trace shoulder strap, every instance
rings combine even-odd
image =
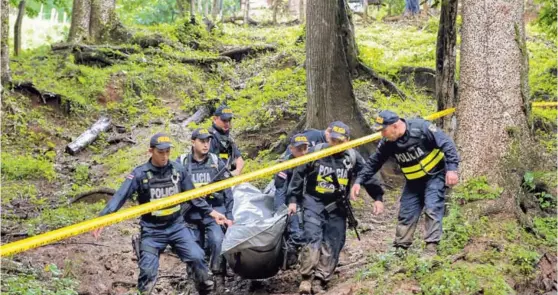
[[[319,143],[314,146],[314,151],[318,151],[322,149],[323,149],[323,148],[325,145],[325,143]]]
[[[218,169],[219,161],[219,159],[217,155],[213,153],[210,152],[209,155],[209,160],[207,164],[211,167],[211,165],[215,165],[216,167],[216,169]]]
[[[179,158],[179,163],[184,166],[187,166],[187,154],[181,154]]]
[[[356,156],[357,158],[356,151],[354,149],[350,149],[348,150],[347,151],[347,155],[349,159],[350,163],[352,166],[352,168],[354,168],[356,164]]]

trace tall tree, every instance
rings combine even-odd
[[[353,128],[351,132],[353,137],[360,137],[371,133],[370,129],[358,107],[353,91],[351,79],[358,73],[357,68],[359,64],[357,48],[355,43],[353,26],[348,14],[345,0],[309,0],[306,15],[307,23],[306,42],[307,94],[308,98],[306,122],[308,127],[317,128],[324,128],[332,121],[341,120]]]
[[[455,94],[455,84],[456,46],[456,20],[458,12],[458,0],[442,0],[442,5],[439,23],[439,27],[437,39],[436,56],[436,96],[438,104],[438,110],[455,107],[457,98]],[[445,116],[440,122],[442,128],[453,138],[455,129],[455,116]]]
[[[84,40],[93,43],[99,43],[108,41],[111,37],[110,35],[112,30],[116,27],[117,23],[114,11],[115,7],[115,0],[74,0],[72,11],[72,19],[68,41],[71,42],[80,42]]]
[[[299,5],[298,10],[299,14],[298,19],[300,23],[304,23],[305,22],[306,8],[306,1],[308,0],[299,0]]]
[[[2,86],[8,85],[11,81],[11,75],[9,63],[9,46],[8,42],[9,38],[9,0],[1,0],[1,23],[0,52],[1,78],[0,76]]]
[[[462,5],[463,13],[460,76],[460,97],[457,109],[458,127],[456,141],[462,157],[461,173],[465,180],[476,175],[486,175],[490,180],[502,185],[503,157],[509,153],[512,145],[516,140],[523,141],[529,140],[526,114],[529,91],[527,82],[528,64],[523,18],[524,0],[464,0]]]
[[[22,23],[24,15],[25,15],[25,1],[21,0],[18,6],[18,13],[15,24],[14,25],[14,52],[15,56],[18,56],[21,50]]]

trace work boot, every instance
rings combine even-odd
[[[214,288],[214,283],[213,281],[208,279],[198,284],[198,290],[200,294],[209,294]]]
[[[312,284],[310,280],[304,280],[300,283],[299,288],[299,294],[312,294]]]
[[[424,256],[428,258],[431,258],[437,255],[437,248],[438,244],[436,243],[427,243],[423,253],[424,253]]]
[[[317,294],[325,292],[324,287],[324,283],[319,279],[314,279],[312,282],[312,290],[313,294]]]

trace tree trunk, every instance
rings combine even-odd
[[[195,10],[196,0],[190,0],[190,19],[192,24],[195,24]],[[197,0],[200,1],[202,0]]]
[[[438,104],[438,110],[442,110],[456,106],[455,84],[456,44],[456,23],[458,0],[442,0],[442,5],[437,39],[436,58],[436,97]],[[440,120],[440,125],[453,139],[456,125],[455,115],[449,115]]]
[[[360,111],[353,93],[351,78],[358,64],[356,48],[351,22],[346,10],[346,4],[344,0],[309,0],[307,11],[306,63],[307,71],[307,127],[324,129],[331,121],[340,120],[352,127],[351,135],[354,139],[371,133],[370,129]]]
[[[222,0],[213,0],[212,16],[212,20],[216,23],[221,12],[221,6],[222,8],[221,2],[222,4]]]
[[[363,17],[363,22],[366,23],[368,22],[368,0],[364,0],[362,1],[363,5],[363,12],[362,19]]]
[[[9,46],[8,42],[9,38],[9,0],[2,0],[1,5],[1,18],[0,51],[1,77],[0,76],[2,86],[5,86],[11,83],[11,75],[9,63],[10,62],[9,55]]]
[[[458,126],[456,142],[461,154],[462,163],[461,167],[463,180],[480,175],[486,175],[490,181],[504,186],[502,176],[504,156],[509,154],[512,143],[517,142],[523,143],[528,142],[527,121],[525,110],[525,104],[528,98],[527,73],[528,67],[523,18],[524,0],[503,1],[499,0],[463,0],[463,10],[462,41],[461,48],[460,97],[457,109]]]
[[[18,13],[15,24],[14,25],[14,52],[15,56],[18,56],[21,51],[21,36],[22,24],[23,18],[25,14],[25,1],[23,0],[19,2],[18,9]]]
[[[272,20],[273,24],[276,25],[277,23],[277,17],[279,5],[281,0],[273,0],[272,9],[273,9]]]
[[[244,0],[244,11],[243,9],[244,15],[244,25],[248,25],[250,21],[249,15],[250,7],[250,0]]]
[[[306,0],[299,0],[299,19],[300,23],[304,23],[305,22],[306,10]]]
[[[91,0],[74,0],[73,2],[71,22],[70,30],[68,40],[69,43],[78,43],[85,39],[89,36],[89,31],[91,15]]]

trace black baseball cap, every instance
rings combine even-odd
[[[214,114],[215,116],[219,116],[222,120],[227,121],[232,119],[233,117],[233,113],[231,108],[225,105],[222,105],[218,107]]]
[[[152,148],[163,149],[167,149],[173,146],[171,140],[171,138],[167,135],[163,133],[158,133],[153,136],[152,137],[150,141],[150,147]]]
[[[336,139],[343,140],[348,139],[350,136],[350,128],[344,123],[340,121],[336,121],[329,124],[328,128],[330,131],[329,133],[331,137]]]
[[[291,137],[290,144],[291,146],[296,147],[304,145],[309,145],[309,142],[307,138],[304,134],[300,133]]]
[[[207,128],[198,128],[196,129],[195,129],[191,136],[191,138],[192,140],[197,139],[203,139],[212,138],[213,136],[208,130]]]
[[[376,124],[375,123],[374,127],[377,131],[381,131],[382,130],[388,126],[393,124],[400,120],[399,116],[395,113],[391,111],[387,110],[385,110],[380,112],[378,116],[375,120]]]

